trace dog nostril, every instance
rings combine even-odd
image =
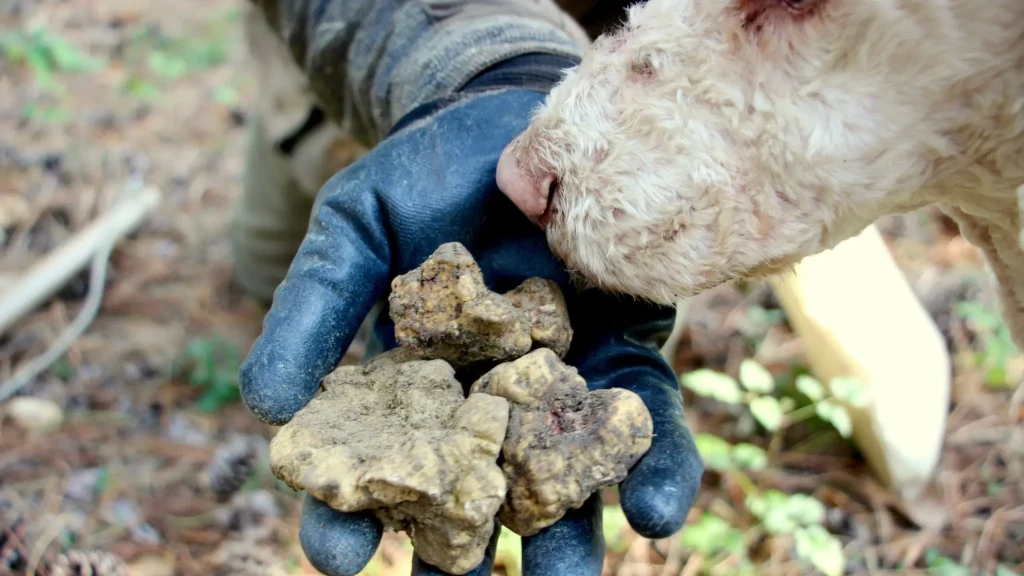
[[[546,204],[543,213],[537,218],[537,222],[542,229],[546,229],[550,223],[552,218],[557,212],[554,203],[560,189],[559,180],[555,177],[551,176],[545,179],[547,186]]]

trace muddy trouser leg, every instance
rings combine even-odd
[[[271,300],[275,289],[284,278],[306,232],[314,199],[321,186],[332,176],[363,154],[367,149],[345,131],[325,118],[309,90],[304,76],[281,41],[267,25],[260,14],[248,7],[245,14],[244,29],[252,69],[256,77],[257,95],[249,114],[244,173],[241,195],[236,205],[230,235],[235,281],[250,295],[268,304]]]

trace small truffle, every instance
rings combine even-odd
[[[270,446],[273,473],[294,489],[304,490],[336,509],[347,512],[372,509],[389,530],[404,530],[411,536],[414,547],[423,560],[451,573],[462,575],[480,563],[495,526],[494,517],[506,494],[505,478],[496,462],[507,425],[510,410],[505,399],[484,394],[471,394],[467,400],[451,366],[442,360],[408,360],[409,353],[400,349],[382,355],[365,366],[342,366],[323,379],[324,390],[276,434]]]
[[[504,296],[490,291],[485,285],[482,272],[466,248],[458,243],[442,244],[420,267],[393,279],[389,299],[390,315],[395,324],[395,338],[400,345],[411,349],[426,358],[440,358],[459,368],[482,361],[505,361],[521,356],[532,348],[530,315]]]
[[[505,294],[515,306],[527,312],[531,326],[531,336],[535,347],[548,347],[561,358],[568,352],[573,334],[570,324],[568,310],[563,296],[557,284],[553,281],[535,277],[527,280],[516,288]]]
[[[508,399],[512,405],[507,434],[502,447],[503,468],[508,484],[508,494],[498,514],[502,524],[522,536],[529,536],[559,520],[567,510],[580,507],[592,493],[603,487],[621,482],[629,470],[650,447],[653,431],[651,416],[640,397],[629,391],[617,388],[589,391],[576,369],[564,364],[551,349],[540,348],[514,361],[497,366],[474,383],[470,392],[490,394]]]

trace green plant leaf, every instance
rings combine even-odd
[[[803,494],[788,495],[778,490],[767,490],[759,494],[753,494],[747,497],[745,504],[747,508],[755,517],[759,518],[765,529],[774,534],[782,534],[791,533],[799,527],[818,524],[824,520],[825,512],[824,506],[813,497]]]
[[[93,57],[79,50],[60,37],[46,34],[43,40],[57,69],[74,72],[94,71],[103,67],[104,63],[102,59]]]
[[[152,99],[158,95],[159,91],[153,83],[138,77],[131,77],[123,84],[123,90],[135,97],[142,100]]]
[[[806,526],[806,525],[819,524],[824,521],[826,512],[824,505],[816,499],[808,495],[800,493],[796,493],[789,496],[786,506],[788,515],[798,524]]]
[[[731,452],[731,461],[739,468],[759,471],[763,470],[767,467],[768,459],[767,453],[761,448],[755,445],[747,443],[740,443],[733,446]]]
[[[70,364],[63,358],[53,364],[50,369],[51,373],[57,378],[64,381],[69,380],[73,375],[74,371]]]
[[[832,394],[835,398],[852,406],[860,408],[866,407],[869,403],[869,396],[867,387],[859,378],[853,377],[836,377],[830,380],[830,386]]]
[[[680,378],[680,383],[701,396],[713,398],[719,401],[730,404],[738,404],[742,399],[742,394],[739,386],[735,379],[726,374],[708,369],[702,368],[683,374]]]
[[[215,374],[214,387],[237,388],[238,384],[238,370],[237,365],[233,367],[226,367],[218,368]]]
[[[1010,568],[1003,565],[999,565],[996,569],[995,576],[1019,576],[1019,574]]]
[[[522,576],[522,567],[521,563],[522,549],[521,537],[502,525],[495,555],[495,564],[500,563],[503,568],[506,576]]]
[[[786,534],[791,533],[799,526],[789,515],[787,510],[788,496],[780,491],[776,490],[767,490],[761,494],[748,496],[745,503],[748,509],[752,514],[760,519],[763,526],[768,532],[775,534]]]
[[[842,576],[845,566],[845,559],[840,541],[823,527],[818,524],[797,529],[794,533],[794,539],[797,556],[811,564],[827,576]]]
[[[765,394],[771,393],[774,389],[774,380],[770,372],[759,363],[752,359],[746,357],[741,363],[739,369],[739,380],[746,389],[750,391]]]
[[[682,546],[709,559],[721,553],[740,555],[746,556],[746,544],[742,532],[717,515],[705,512],[697,521],[685,527],[680,535]]]
[[[226,85],[221,85],[216,88],[214,94],[215,100],[219,103],[226,106],[231,106],[237,103],[239,99],[238,92],[230,86]]]
[[[783,397],[779,399],[780,408],[784,414],[788,413],[792,411],[796,408],[796,403],[794,399],[789,397]]]
[[[844,438],[849,438],[852,432],[852,421],[848,412],[844,407],[830,400],[826,400],[816,404],[816,412],[820,418],[832,424]]]
[[[816,402],[825,398],[826,394],[826,390],[818,380],[811,375],[801,374],[795,380],[795,385],[798,391],[808,397],[811,401]]]
[[[104,467],[99,469],[94,489],[94,494],[101,494],[106,490],[110,480],[110,473],[108,468]]]
[[[701,433],[694,435],[694,440],[697,448],[707,468],[718,471],[726,471],[734,468],[731,456],[732,450],[732,446],[725,440],[713,434]]]
[[[60,86],[54,78],[51,64],[44,51],[35,46],[31,46],[26,55],[26,62],[32,70],[37,82],[42,89],[58,92],[62,91]]]
[[[212,345],[208,340],[200,338],[192,340],[186,345],[185,352],[185,356],[191,360],[195,361],[211,359],[213,355]]]
[[[753,399],[749,406],[752,414],[764,428],[770,431],[776,431],[782,423],[783,417],[782,407],[776,398],[769,396],[764,396]]]
[[[183,59],[172,54],[157,50],[150,53],[148,60],[149,67],[156,73],[162,76],[172,79],[176,79],[184,75],[188,70],[188,63]]]
[[[222,403],[217,394],[211,391],[205,393],[197,400],[196,405],[200,412],[208,414],[216,413],[220,410]]]
[[[237,388],[220,388],[210,387],[201,396],[197,401],[197,408],[204,413],[215,413],[220,411],[223,407],[240,399],[240,395]]]
[[[969,322],[977,329],[983,331],[996,331],[1003,323],[999,314],[995,313],[982,303],[977,301],[963,301],[956,304],[955,309],[956,314]]]
[[[27,57],[28,48],[27,43],[22,34],[10,33],[5,33],[0,36],[0,49],[11,64],[16,65],[23,63]]]
[[[747,338],[760,338],[764,336],[772,326],[780,324],[785,320],[785,315],[783,310],[779,309],[768,310],[760,306],[752,306],[747,309],[742,322],[739,324],[738,328]]]
[[[614,552],[619,553],[625,552],[630,543],[624,536],[625,530],[628,526],[628,522],[620,506],[604,506],[602,511],[603,521],[603,533],[607,547]]]

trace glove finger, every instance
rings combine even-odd
[[[482,562],[476,567],[462,576],[490,576],[492,572],[496,549],[501,532],[501,526],[496,520],[495,525],[495,529],[490,539]],[[411,572],[412,576],[452,576],[448,573],[423,561],[418,554],[414,553]]]
[[[381,523],[370,512],[344,513],[331,508],[323,502],[307,494],[304,502],[299,531],[300,544],[311,564],[319,571],[329,576],[352,576],[359,573],[372,558],[379,544],[383,530]]]
[[[263,331],[240,367],[239,380],[242,397],[251,411],[265,422],[276,425],[285,423],[315,395],[322,377],[335,368],[373,304],[387,288],[390,258],[386,229],[381,225],[367,224],[367,220],[379,219],[379,207],[374,194],[360,194],[330,188],[353,187],[359,182],[336,181],[337,176],[320,191],[324,200],[315,207],[313,221],[285,279],[275,292],[273,304],[264,320]]]
[[[649,409],[653,423],[654,437],[650,448],[634,466],[620,486],[621,507],[632,528],[643,537],[653,539],[669,537],[683,527],[699,487],[704,467],[684,415],[681,395],[674,379],[666,381],[666,375],[648,373],[640,376],[633,382],[620,384],[641,397]]]
[[[578,509],[569,511],[561,520],[532,536],[523,538],[522,546],[523,576],[600,576],[602,572],[605,549],[602,527],[600,492],[592,495],[583,506]]]

